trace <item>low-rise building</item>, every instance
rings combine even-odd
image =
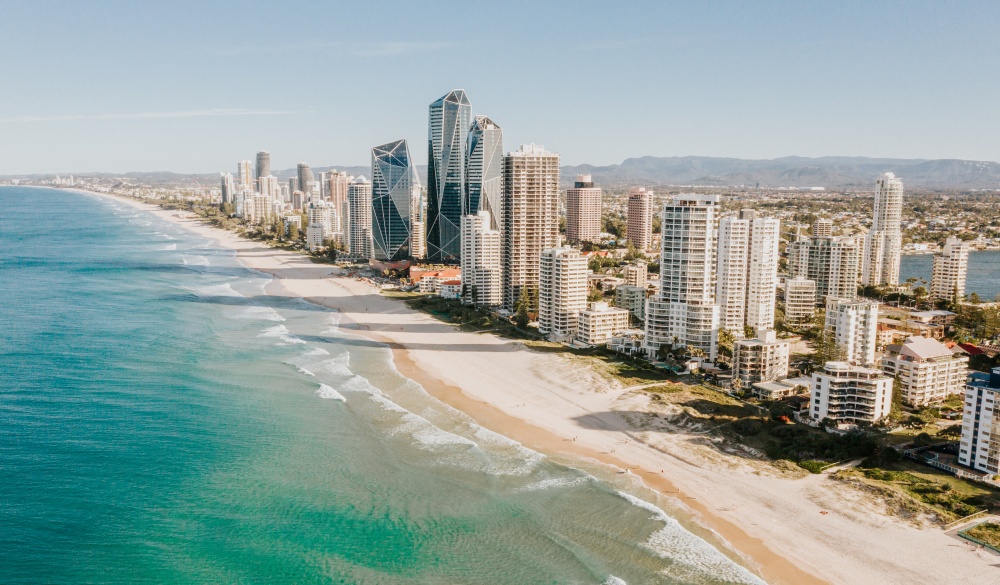
[[[607,343],[607,348],[614,352],[632,356],[642,354],[644,345],[644,331],[640,329],[626,329],[612,336]]]
[[[614,306],[628,310],[637,319],[644,320],[647,295],[647,288],[643,287],[622,285],[615,288]]]
[[[816,308],[816,282],[803,277],[786,279],[784,291],[785,309],[785,322],[789,325],[796,326],[809,325],[812,321]]]
[[[1000,474],[1000,368],[994,368],[991,373],[974,372],[969,375],[965,389],[965,401],[963,414],[962,431],[958,460],[960,464],[986,473]]]
[[[439,286],[438,295],[439,296],[446,299],[453,299],[455,300],[460,299],[462,288],[462,281],[458,279],[453,279],[440,282]]]
[[[953,349],[934,339],[917,336],[912,336],[901,345],[890,345],[881,361],[882,371],[888,376],[899,379],[903,402],[910,406],[919,407],[944,401],[948,397],[962,392],[966,383],[968,358],[963,350],[957,346]]]
[[[750,393],[755,397],[761,400],[772,401],[790,397],[809,393],[811,389],[812,379],[805,377],[797,377],[756,383],[751,386]]]
[[[576,340],[582,343],[590,345],[604,344],[616,334],[627,329],[629,325],[629,310],[610,306],[605,302],[595,302],[579,314]]]
[[[423,270],[412,268],[410,270],[410,278],[412,283],[417,285],[420,292],[435,293],[440,292],[440,287],[442,282],[454,280],[462,280],[462,275],[461,270],[457,268],[448,268],[440,270]]]
[[[743,339],[735,341],[733,352],[733,373],[734,379],[739,379],[744,389],[749,389],[754,383],[780,380],[788,375],[789,357],[789,342],[781,340],[777,340],[775,330],[758,330],[756,339]]]
[[[646,288],[647,280],[648,265],[642,261],[634,263],[625,265],[623,271],[624,284],[628,286],[639,287]]]
[[[840,423],[874,423],[888,416],[891,409],[893,379],[884,375],[880,370],[851,364],[844,362],[827,362],[824,367],[812,374],[812,402],[809,416],[817,422],[828,418]]]

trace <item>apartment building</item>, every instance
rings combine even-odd
[[[957,345],[955,351],[936,339],[919,336],[912,336],[900,345],[888,345],[886,354],[881,361],[882,371],[888,376],[899,379],[901,388],[903,402],[914,407],[920,407],[944,401],[947,397],[963,392],[967,376],[968,356]]]

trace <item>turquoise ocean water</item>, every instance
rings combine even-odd
[[[265,296],[263,287],[270,277],[244,269],[231,252],[120,202],[60,190],[0,187],[0,583],[425,583],[429,584],[640,583],[754,583],[760,581],[655,507],[635,497],[640,491],[548,459],[484,428],[434,399],[394,370],[388,349],[339,329],[337,313],[299,301]]]

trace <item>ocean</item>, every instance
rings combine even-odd
[[[984,301],[991,301],[1000,296],[1000,250],[970,251],[965,294],[977,293]],[[900,270],[900,281],[904,282],[910,278],[923,279],[929,285],[932,276],[933,256],[929,254],[905,255],[901,257]]]
[[[119,201],[55,189],[0,187],[0,583],[207,583],[536,584],[757,583],[761,581],[657,507],[653,495],[623,478],[553,460],[475,424],[470,418],[430,397],[419,385],[395,371],[388,348],[340,329],[336,312],[298,300],[267,296],[262,289],[271,277],[243,268],[233,252]]]

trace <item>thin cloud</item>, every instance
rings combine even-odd
[[[215,49],[214,53],[225,56],[240,56],[260,54],[283,53],[318,52],[337,54],[358,57],[391,57],[420,52],[428,52],[440,50],[454,46],[450,43],[434,41],[422,41],[346,42],[305,41],[294,43],[270,45],[224,47]]]
[[[179,111],[106,114],[82,115],[26,116],[21,116],[6,118],[0,118],[0,122],[40,122],[73,121],[131,120],[221,117],[248,116],[272,116],[289,115],[301,113],[296,111],[274,110],[232,108],[224,109],[185,110]]]

